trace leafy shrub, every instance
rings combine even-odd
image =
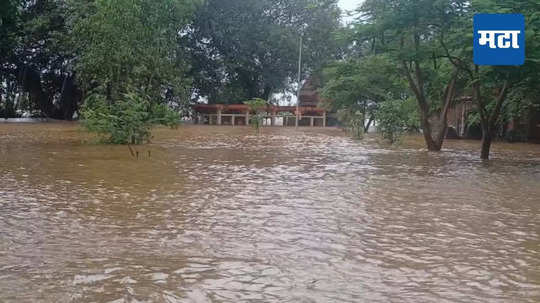
[[[421,128],[419,112],[418,112],[416,99],[412,98],[409,98],[402,101],[401,108],[403,115],[405,119],[405,131],[413,133],[419,133]]]
[[[260,132],[260,128],[262,127],[265,115],[264,109],[266,108],[266,101],[262,99],[258,98],[253,99],[248,101],[246,101],[243,103],[249,106],[251,112],[255,112],[255,115],[251,117],[249,123],[255,128],[257,132]]]
[[[354,111],[346,109],[342,109],[337,111],[338,120],[345,126],[346,130],[350,132],[354,138],[362,139],[364,135],[364,124],[365,122],[364,115],[360,110]]]
[[[377,128],[381,134],[383,138],[387,140],[392,144],[396,142],[401,136],[406,129],[408,120],[409,119],[405,104],[402,100],[386,100],[380,104],[376,112]]]
[[[141,144],[149,142],[151,135],[151,128],[155,125],[166,125],[170,127],[175,127],[178,125],[180,118],[179,114],[171,110],[165,104],[152,104],[149,100],[149,98],[137,93],[130,92],[123,95],[123,98],[113,103],[107,102],[106,97],[99,94],[95,94],[88,97],[82,111],[83,123],[87,130],[99,134],[104,142],[116,144]]]

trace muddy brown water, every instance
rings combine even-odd
[[[540,145],[495,144],[493,162],[478,161],[478,141],[447,141],[444,153],[427,154],[419,137],[407,137],[400,148],[389,148],[372,139],[357,142],[332,129],[266,129],[257,137],[250,128],[187,126],[174,130],[157,129],[153,144],[136,148],[140,159],[133,158],[126,146],[98,145],[75,124],[0,124],[0,302],[540,302]]]

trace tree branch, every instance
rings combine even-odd
[[[501,109],[505,99],[508,92],[509,82],[508,80],[505,80],[503,86],[500,91],[496,101],[496,105],[489,119],[489,125],[490,129],[494,128],[495,125],[499,117]]]
[[[446,89],[444,96],[444,103],[443,110],[441,113],[441,117],[440,115],[441,120],[445,120],[450,107],[454,99],[455,95],[455,87],[457,80],[459,72],[458,68],[456,67],[451,79],[451,80]]]
[[[453,56],[451,55],[449,50],[444,41],[444,33],[441,33],[441,36],[440,43],[443,49],[445,50],[446,56],[449,60],[454,66],[463,70],[467,72],[471,77],[472,78],[473,77],[473,73],[471,69],[458,57]]]

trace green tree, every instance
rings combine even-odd
[[[331,110],[335,110],[341,113],[339,116],[343,122],[353,129],[356,129],[358,122],[361,124],[362,132],[367,132],[375,119],[375,114],[379,103],[389,98],[403,98],[407,96],[406,86],[398,74],[398,70],[392,62],[384,55],[373,55],[363,57],[359,59],[353,58],[335,62],[327,66],[323,71],[323,78],[325,83],[322,90],[322,96],[333,101],[327,103]],[[362,116],[361,121],[356,120]],[[351,127],[354,123],[355,127]]]
[[[144,143],[148,141],[150,128],[153,124],[168,123],[163,117],[174,118],[176,114],[163,110],[175,100],[177,105],[189,102],[190,79],[186,76],[187,63],[182,49],[179,45],[180,33],[186,28],[195,4],[189,0],[121,0],[115,1],[97,0],[84,7],[85,12],[76,18],[73,25],[74,44],[79,55],[76,66],[78,78],[84,89],[89,92],[88,96],[101,102],[87,102],[83,114],[88,130],[108,135],[111,143]]]
[[[353,137],[359,139],[363,139],[364,135],[367,131],[366,127],[370,127],[365,125],[365,115],[360,110],[356,110],[349,108],[345,108],[337,110],[337,116],[338,120],[342,123],[346,130],[347,130],[351,133]]]
[[[16,43],[16,33],[19,16],[19,12],[17,6],[17,2],[13,0],[8,0],[0,2],[0,115],[6,118],[10,116],[14,115],[13,102],[13,95],[15,78],[13,74],[10,73],[10,63],[9,58],[12,58],[14,47]]]
[[[260,98],[266,100],[274,93],[291,89],[291,84],[296,80],[299,42],[300,35],[303,35],[304,74],[309,74],[316,70],[335,56],[337,47],[333,32],[340,28],[340,12],[335,0],[259,0],[255,1],[235,0],[207,0],[197,10],[194,22],[186,36],[190,46],[189,50],[193,56],[191,73],[194,79],[194,95],[208,98],[209,103],[233,103],[252,98]]]
[[[264,100],[259,98],[258,98],[253,99],[248,101],[245,101],[244,104],[248,105],[250,109],[250,111],[255,113],[255,115],[251,117],[250,121],[249,122],[255,129],[257,133],[260,133],[260,130],[263,125],[263,122],[266,115],[265,109],[268,103]]]
[[[75,45],[80,56],[76,66],[79,81],[86,90],[98,88],[112,103],[131,86],[140,88],[156,102],[163,101],[165,92],[170,89],[186,98],[189,87],[189,78],[184,75],[187,65],[184,53],[178,45],[181,31],[185,29],[194,8],[194,3],[190,0],[120,0],[116,1],[96,0],[87,9],[88,16],[78,18],[74,23]]]
[[[377,128],[383,138],[387,140],[392,144],[398,141],[402,134],[406,131],[407,127],[408,114],[406,104],[403,100],[394,100],[390,99],[382,102],[379,106],[376,113],[377,123]]]
[[[174,127],[179,123],[180,117],[178,113],[169,110],[166,105],[151,102],[149,97],[144,94],[133,89],[129,89],[130,92],[126,93],[113,103],[108,102],[104,96],[99,94],[93,94],[88,97],[82,112],[83,116],[83,124],[89,131],[97,133],[104,142],[116,144],[141,144],[149,142],[151,135],[151,128],[155,125],[159,124]]]
[[[11,0],[7,0],[0,2],[0,58],[4,59],[0,63],[5,64],[5,59],[11,56],[15,43],[15,35],[17,27],[19,17],[19,11],[17,5],[19,1]]]
[[[497,136],[497,131],[512,115],[517,113],[523,115],[525,110],[529,111],[536,98],[529,93],[536,91],[539,85],[540,69],[540,53],[539,49],[540,37],[540,4],[536,1],[524,0],[501,1],[497,0],[477,0],[471,2],[464,15],[448,31],[448,43],[442,43],[443,48],[451,63],[466,75],[468,82],[466,92],[471,94],[475,103],[479,121],[482,131],[481,158],[485,160],[489,159],[492,142]],[[472,17],[476,12],[491,13],[523,13],[526,18],[526,29],[527,58],[524,66],[518,67],[486,66],[481,67],[474,64],[472,50],[473,41],[472,30]],[[467,31],[471,34],[463,35],[463,31]]]
[[[12,1],[2,1],[1,13],[6,15],[1,17],[0,34],[2,40],[0,44],[0,76],[7,104],[11,107],[26,111],[39,110],[43,116],[61,119],[71,119],[78,106],[80,95],[75,83],[71,63],[75,55],[66,43],[70,34],[66,23],[67,5],[64,0],[28,0]],[[8,115],[14,115],[13,111]]]
[[[392,0],[367,0],[362,5],[359,11],[362,15],[356,26],[358,35],[357,44],[364,50],[376,53],[384,53],[391,57],[407,82],[412,93],[416,98],[422,131],[428,150],[433,151],[441,151],[447,128],[447,114],[456,93],[458,77],[458,69],[453,67],[445,56],[441,44],[447,39],[446,33],[465,12],[469,1],[442,1],[422,0],[414,1]]]

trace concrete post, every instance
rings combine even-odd
[[[236,116],[233,114],[231,117],[231,122],[232,126],[235,126],[235,120]]]
[[[314,127],[314,117],[310,117],[310,127]]]
[[[222,118],[221,113],[222,115],[222,110],[220,109],[218,109],[217,120],[217,125],[222,125]]]
[[[326,127],[327,114],[325,110],[323,113],[323,127]]]

